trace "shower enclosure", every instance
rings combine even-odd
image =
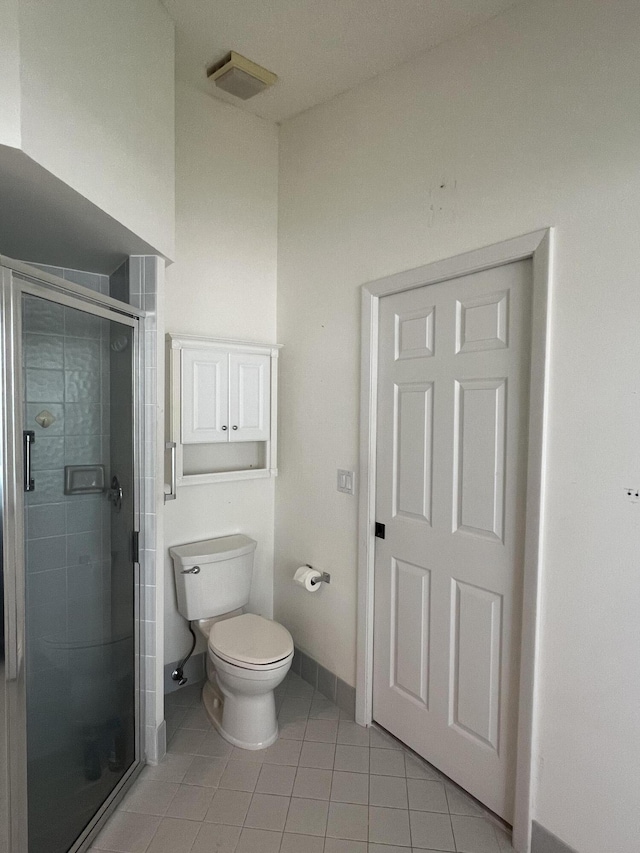
[[[2,397],[0,428],[1,547],[0,716],[0,850],[15,853],[65,853],[87,849],[93,836],[141,765],[140,581],[138,560],[139,458],[138,378],[141,374],[138,328],[141,311],[104,296],[0,258],[0,346]]]

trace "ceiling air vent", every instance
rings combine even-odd
[[[209,68],[207,74],[208,78],[214,82],[216,86],[230,94],[243,100],[247,100],[275,83],[278,76],[235,52],[231,51],[224,59]]]

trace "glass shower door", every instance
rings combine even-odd
[[[22,321],[25,595],[25,660],[27,732],[28,853],[68,853],[137,759],[136,720],[137,670],[136,664],[137,598],[133,547],[136,515],[134,441],[134,324],[108,319],[109,311],[92,309],[72,300],[56,301],[23,292]]]

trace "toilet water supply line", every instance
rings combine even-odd
[[[184,667],[194,651],[196,643],[196,635],[189,621],[187,626],[193,638],[190,650],[187,654],[178,664],[175,670],[173,671],[171,676],[173,680],[178,682],[179,686],[183,686],[188,680],[188,678],[184,676]]]

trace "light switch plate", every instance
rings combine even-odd
[[[338,468],[337,475],[337,491],[348,494],[355,494],[355,472]]]

